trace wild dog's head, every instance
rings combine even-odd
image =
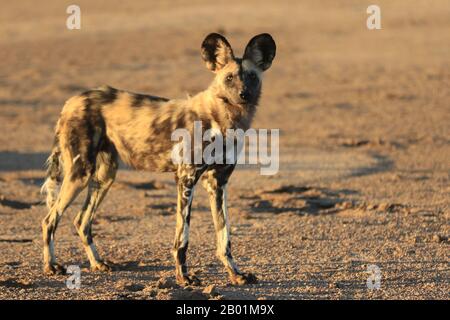
[[[255,36],[249,42],[245,49],[244,57],[240,58],[236,58],[230,45],[226,38],[219,34],[215,33],[211,33],[205,39],[202,44],[202,56],[208,68],[216,74],[212,87],[215,95],[226,103],[235,105],[252,106],[257,104],[260,96],[262,84],[262,73],[270,67],[276,52],[276,46],[272,37],[266,33]]]

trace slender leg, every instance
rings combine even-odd
[[[84,206],[75,219],[74,224],[81,239],[90,263],[92,271],[111,271],[111,267],[101,260],[92,238],[92,223],[94,219],[96,211],[111,186],[113,181],[107,184],[100,184],[96,181],[92,181],[89,185],[88,195]]]
[[[240,285],[257,282],[256,277],[250,273],[242,273],[237,266],[232,256],[231,251],[230,231],[228,219],[227,208],[226,184],[235,166],[222,166],[209,171],[207,171],[203,177],[202,182],[207,191],[208,191],[213,219],[216,232],[217,244],[217,256],[223,264],[229,275],[231,283],[235,285]]]
[[[177,202],[176,225],[176,231],[173,249],[173,254],[175,259],[176,277],[177,282],[181,285],[191,285],[189,284],[199,285],[200,281],[194,276],[188,275],[186,263],[186,256],[189,240],[189,229],[191,213],[191,206],[193,197],[194,187],[201,172],[193,166],[184,165],[179,167],[176,176],[178,195]]]
[[[85,188],[89,179],[87,176],[85,179],[72,180],[69,175],[64,178],[59,195],[55,203],[46,216],[42,221],[42,225],[44,248],[43,247],[44,259],[44,273],[49,274],[61,274],[65,272],[64,267],[56,262],[54,251],[55,232],[59,221],[64,212],[81,191]]]
[[[87,197],[82,209],[75,218],[74,223],[76,229],[81,239],[89,260],[92,271],[111,271],[111,267],[101,260],[92,237],[92,225],[96,211],[100,205],[114,181],[117,169],[117,160],[114,154],[110,153],[100,153],[97,159],[97,163],[98,167],[93,178],[89,184],[88,193]]]

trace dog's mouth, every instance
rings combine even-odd
[[[243,100],[241,101],[236,102],[232,102],[231,100],[226,97],[222,96],[217,97],[224,102],[223,103],[230,106],[234,106],[245,107],[247,104],[247,102]]]
[[[231,103],[229,99],[223,96],[219,96],[218,98],[224,102],[226,104],[230,105]]]

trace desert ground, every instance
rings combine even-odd
[[[447,0],[377,1],[381,9],[382,30],[368,30],[366,25],[368,1],[185,1],[76,1],[81,9],[81,30],[66,29],[68,1],[4,1],[0,14],[0,299],[450,299],[450,6]],[[277,57],[265,75],[263,92],[253,128],[280,129],[280,166],[277,175],[262,176],[258,166],[242,166],[233,174],[228,188],[233,255],[242,270],[256,274],[260,282],[240,287],[230,285],[221,264],[215,257],[215,235],[206,192],[198,187],[194,201],[187,266],[203,281],[200,287],[181,288],[174,284],[174,265],[171,251],[174,233],[176,196],[173,174],[134,171],[122,166],[116,181],[97,214],[94,229],[95,242],[103,258],[115,265],[112,273],[89,272],[87,257],[72,222],[84,198],[83,193],[63,216],[56,235],[56,253],[61,264],[81,266],[81,289],[69,289],[66,284],[67,275],[45,276],[42,272],[42,245],[40,223],[47,211],[39,191],[44,178],[44,164],[52,144],[54,126],[66,99],[87,89],[104,85],[178,99],[205,89],[213,77],[201,60],[199,47],[209,32],[223,32],[239,56],[250,38],[257,33],[270,32],[277,43]],[[366,286],[374,264],[381,275],[379,289]]]

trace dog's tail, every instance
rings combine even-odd
[[[47,171],[46,172],[46,179],[44,183],[41,188],[41,193],[46,195],[46,202],[48,209],[52,208],[56,201],[59,191],[60,180],[61,174],[61,159],[60,157],[61,153],[60,149],[58,136],[56,134],[52,151],[49,157],[46,162]]]

